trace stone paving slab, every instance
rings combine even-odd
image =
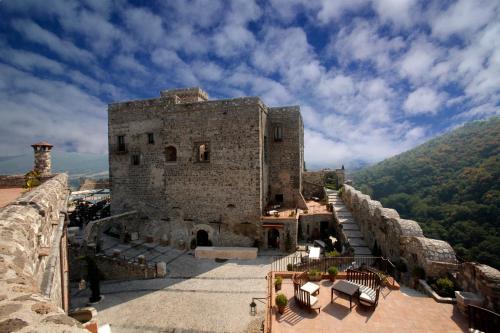
[[[258,317],[250,316],[249,307],[252,297],[266,297],[266,275],[270,269],[272,256],[260,256],[253,260],[230,260],[220,263],[213,260],[195,258],[189,253],[184,253],[167,265],[168,275],[165,279],[137,280],[122,282],[104,282],[101,286],[102,293],[105,297],[103,301],[96,305],[100,323],[110,323],[113,332],[137,333],[142,332],[201,332],[205,333],[232,332],[258,332],[264,316],[264,304],[257,302]],[[72,297],[72,306],[84,306],[90,293],[86,291]],[[250,329],[255,327],[256,331]]]
[[[342,225],[342,229],[345,230],[360,230],[359,227],[356,223],[346,223]]]

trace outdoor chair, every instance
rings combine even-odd
[[[347,269],[347,281],[358,286],[359,288],[359,303],[365,306],[369,307],[374,308],[378,305],[378,301],[380,292],[381,285],[381,281],[380,277],[376,273],[368,271],[363,271]]]
[[[318,310],[318,313],[320,313],[321,309],[318,303],[318,298],[312,295],[308,292],[301,289],[301,288],[307,281],[307,273],[302,273],[298,274],[294,274],[292,278],[294,286],[294,297],[297,303],[301,306],[311,310]]]

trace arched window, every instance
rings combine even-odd
[[[176,161],[177,157],[176,148],[172,146],[167,146],[165,150],[165,157],[167,162],[172,162]]]

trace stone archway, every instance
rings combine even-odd
[[[206,230],[201,229],[197,231],[196,236],[196,242],[197,246],[209,246],[209,236]]]
[[[279,231],[277,229],[273,228],[267,231],[268,244],[268,248],[270,248],[279,249],[280,243],[279,235]]]

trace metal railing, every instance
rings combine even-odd
[[[271,266],[271,272],[296,271],[309,271],[314,269],[326,274],[329,267],[333,266],[337,267],[339,271],[345,271],[348,269],[352,269],[365,267],[377,270],[381,273],[392,276],[395,274],[395,268],[394,264],[384,257],[362,256],[355,256],[343,257],[339,256],[335,257],[322,257],[318,259],[313,259],[303,256],[285,256],[281,257],[274,257]]]

